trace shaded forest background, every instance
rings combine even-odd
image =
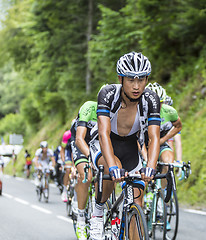
[[[118,58],[126,52],[135,51],[140,51],[150,59],[152,66],[151,82],[157,81],[167,89],[167,93],[173,98],[175,107],[180,115],[183,125],[182,133],[183,155],[184,162],[190,160],[192,164],[192,174],[187,181],[178,183],[179,199],[183,202],[202,207],[206,205],[206,99],[206,4],[205,0],[112,0],[46,0],[42,1],[34,0],[1,0],[0,52],[0,134],[6,141],[10,133],[24,134],[24,145],[33,155],[41,140],[48,140],[49,144],[55,148],[59,143],[65,129],[70,127],[71,121],[76,115],[81,104],[87,100],[95,100],[98,89],[105,83],[116,83],[117,79],[115,66]],[[20,170],[24,161],[23,150],[20,154],[18,166]]]

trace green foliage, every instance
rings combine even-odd
[[[21,134],[25,135],[25,122],[23,118],[20,114],[15,114],[9,113],[11,114],[7,114],[4,118],[0,120],[0,135],[4,135],[8,133],[13,134],[11,133]]]
[[[37,147],[41,139],[48,139],[53,145],[57,144],[63,132],[62,126],[76,115],[81,104],[87,100],[96,100],[97,91],[105,83],[117,83],[116,68],[116,63],[120,56],[131,51],[139,51],[148,56],[152,64],[151,80],[157,81],[166,86],[168,94],[174,99],[174,104],[178,111],[183,123],[182,133],[184,160],[191,160],[193,173],[187,182],[179,184],[179,193],[181,201],[188,201],[193,204],[205,203],[205,185],[205,157],[204,134],[206,126],[203,120],[206,116],[205,102],[206,74],[206,44],[206,30],[205,26],[206,18],[206,4],[204,0],[164,0],[101,0],[93,1],[93,12],[89,15],[88,1],[82,0],[49,0],[41,1],[33,0],[9,1],[3,0],[4,5],[1,10],[0,41],[0,97],[1,101],[0,110],[0,135],[8,132],[23,133],[31,151]],[[88,65],[90,67],[91,75],[92,92],[87,96],[85,78]],[[89,16],[92,20],[92,34],[90,42],[87,33]]]

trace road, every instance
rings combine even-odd
[[[0,239],[3,240],[55,240],[59,239],[64,240],[76,240],[71,219],[66,216],[66,209],[65,205],[61,200],[59,190],[52,184],[50,188],[50,196],[49,203],[42,202],[38,202],[36,197],[35,186],[33,181],[21,178],[15,178],[8,176],[4,176],[3,194],[0,198]]]
[[[0,198],[0,239],[5,240],[59,240],[57,239],[66,240],[77,240],[73,230],[72,221],[66,215],[65,204],[61,202],[59,191],[52,183],[50,190],[50,196],[49,203],[39,202],[36,197],[35,188],[33,181],[21,178],[15,178],[8,176],[4,176],[4,183],[3,194]],[[193,210],[187,209],[180,209],[180,220],[177,240],[200,240],[205,239],[206,233],[206,212],[197,211],[193,212]]]

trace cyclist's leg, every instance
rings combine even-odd
[[[93,211],[92,217],[90,221],[90,238],[94,240],[100,240],[104,239],[103,236],[103,228],[104,228],[103,224],[104,204],[105,203],[112,192],[114,188],[115,184],[113,182],[109,181],[104,181],[103,186],[102,198],[99,204],[95,200],[95,205]],[[100,141],[95,140],[91,142],[90,143],[90,151],[91,157],[93,164],[93,165],[97,170],[99,165],[103,165],[104,167],[104,174],[109,174],[109,168],[106,162],[102,156],[100,147],[99,142]],[[122,167],[120,162],[116,156],[115,161],[116,159],[116,165],[120,168]],[[96,192],[96,196],[97,198],[97,194]]]
[[[73,164],[71,159],[68,159],[66,156],[65,160],[65,164],[64,169],[65,167],[65,172],[63,180],[63,190],[62,194],[61,198],[62,196],[62,201],[65,202],[69,201],[68,200],[67,197],[67,185],[71,184],[70,183],[70,177],[71,169]]]
[[[160,146],[160,152],[159,157],[160,161],[164,162],[165,163],[173,163],[174,161],[174,155],[172,150],[168,144],[166,143],[165,143]],[[163,190],[165,188],[167,183],[166,179],[162,179],[161,182]],[[164,166],[162,170],[162,173],[166,173],[168,169],[168,167]]]
[[[85,183],[82,182],[84,178],[84,167],[87,162],[88,164],[88,159],[84,156],[76,145],[74,140],[72,140],[71,143],[72,152],[74,164],[77,169],[78,173],[78,181],[75,187],[75,190],[77,194],[78,210],[77,220],[76,229],[76,234],[78,239],[87,239],[86,227],[85,218],[85,208],[88,196],[88,188],[90,184],[92,176],[91,175],[91,171],[89,171],[88,177],[88,181]]]

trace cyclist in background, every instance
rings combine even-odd
[[[182,128],[182,124],[177,112],[173,107],[163,103],[167,96],[165,90],[162,86],[157,83],[150,83],[145,87],[156,93],[160,98],[161,107],[160,114],[161,119],[160,136],[160,152],[159,157],[160,161],[167,163],[173,163],[174,161],[174,155],[172,150],[167,141],[173,137],[179,132],[180,132]],[[166,179],[162,180],[162,187],[165,188],[166,186]],[[166,166],[163,170],[165,173],[167,170]]]
[[[68,130],[63,134],[62,140],[60,154],[62,160],[64,164],[65,172],[63,180],[63,191],[61,197],[63,202],[67,202],[68,201],[67,192],[67,186],[70,182],[69,175],[70,177],[71,169],[73,164],[72,162],[71,145],[71,132],[72,131]]]
[[[173,151],[174,155],[174,159],[175,158],[177,162],[181,163],[182,161],[182,149],[181,136],[181,132],[177,132],[179,133],[174,136],[174,137],[169,139],[168,142],[169,145]],[[166,97],[163,103],[167,104],[171,106],[173,105],[173,101],[171,97],[170,96],[166,96]],[[175,144],[175,148],[174,150],[174,146]],[[176,157],[175,155],[176,152]]]
[[[54,154],[52,150],[48,148],[48,144],[47,141],[42,141],[40,144],[40,148],[36,150],[34,161],[35,167],[36,165],[37,171],[40,168],[46,169],[50,169],[50,165],[49,164],[51,159],[52,163],[52,166],[55,167],[55,161]],[[48,186],[45,186],[45,196],[48,194],[47,189],[48,191]],[[37,177],[36,179],[36,184],[40,184],[37,182],[39,181]],[[49,170],[46,175],[48,177],[50,172]]]
[[[105,173],[112,177],[113,183],[109,181],[104,181],[102,199],[100,203],[95,203],[92,219],[90,221],[90,235],[91,239],[98,240],[104,239],[103,234],[103,213],[104,203],[113,191],[115,182],[124,180],[125,174],[125,170],[131,173],[141,170],[142,181],[138,181],[133,184],[135,202],[142,207],[142,200],[145,183],[143,181],[149,181],[153,178],[159,153],[160,125],[160,104],[159,97],[149,89],[145,90],[148,80],[148,76],[151,72],[151,64],[147,57],[140,53],[132,52],[121,57],[117,63],[117,72],[120,84],[113,84],[105,86],[98,94],[98,105],[97,112],[98,130],[96,125],[92,130],[93,139],[90,143],[90,152],[94,166],[98,168],[99,165],[104,165]],[[146,168],[142,168],[142,164],[139,156],[137,139],[142,147],[144,143],[144,133],[148,129],[150,143],[148,153],[148,163]]]
[[[26,176],[28,179],[30,175],[30,171],[32,164],[31,156],[28,152],[28,150],[25,150],[25,155],[24,155],[26,163],[25,162],[26,172]]]
[[[87,238],[85,219],[85,209],[88,196],[88,188],[91,182],[91,171],[89,171],[88,177],[88,181],[85,183],[83,183],[84,177],[84,166],[89,162],[88,160],[90,152],[88,144],[91,139],[90,136],[90,130],[93,128],[97,121],[97,117],[96,113],[97,107],[97,102],[87,101],[82,106],[79,111],[78,116],[75,122],[72,126],[71,130],[72,134],[72,140],[71,142],[73,158],[75,166],[78,172],[78,182],[75,188],[76,192],[77,192],[78,210],[76,233],[78,240],[86,240]]]
[[[0,153],[0,195],[2,195],[2,190],[3,182],[3,178],[4,164],[4,160],[2,155]]]
[[[14,149],[12,152],[12,157],[13,171],[13,177],[16,177],[16,169],[17,155],[15,153]]]

